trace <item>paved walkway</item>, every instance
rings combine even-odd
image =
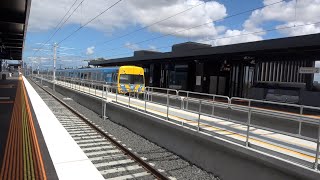
[[[3,160],[5,146],[9,129],[12,112],[13,107],[16,95],[16,91],[18,83],[18,79],[19,78],[16,77],[5,80],[0,80],[0,168]]]
[[[21,77],[13,77],[6,80],[0,80],[0,156],[0,179],[58,179],[54,169],[46,146],[43,140],[42,134],[37,123],[37,120],[34,115],[33,109],[30,103],[30,100],[26,91],[24,82],[21,75]]]

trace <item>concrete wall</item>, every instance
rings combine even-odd
[[[256,151],[221,139],[208,136],[175,124],[166,122],[150,115],[139,112],[110,102],[107,106],[107,114],[111,120],[126,127],[134,132],[167,149],[202,168],[217,175],[222,179],[227,180],[242,179],[277,180],[310,179],[315,179],[319,178],[319,174],[309,169],[303,168]],[[63,87],[56,86],[56,91],[72,98],[77,102],[94,111],[101,114],[101,101],[94,97],[69,90]]]
[[[303,91],[300,91],[300,102],[298,103],[310,106],[313,106],[320,107],[320,92],[305,91],[301,90]]]

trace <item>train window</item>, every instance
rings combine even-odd
[[[107,81],[107,78],[108,74],[104,72],[103,75],[103,80],[106,81]]]
[[[96,80],[98,81],[102,80],[100,78],[102,77],[100,76],[101,74],[99,71],[96,76]]]
[[[117,76],[118,74],[117,73],[113,73],[112,83],[113,82],[117,82]]]
[[[128,84],[130,82],[129,77],[129,75],[127,74],[121,74],[120,76],[119,83],[126,84]]]
[[[143,84],[144,82],[143,76],[141,75],[133,75],[133,83],[136,84]]]
[[[119,82],[125,84],[143,84],[144,82],[143,75],[134,75],[122,74],[121,73]]]
[[[92,80],[95,80],[96,76],[95,78],[95,74],[96,73],[92,72],[91,77]]]

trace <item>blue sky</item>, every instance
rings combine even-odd
[[[294,29],[289,29],[285,31],[276,30],[271,32],[258,34],[242,35],[279,27],[305,24],[319,21],[320,0],[299,0],[297,4],[294,0],[279,1],[281,0],[221,0],[213,1],[191,0],[160,0],[156,1],[140,0],[124,0],[113,8],[74,34],[68,39],[59,44],[58,53],[58,61],[66,67],[78,67],[85,64],[84,60],[101,57],[112,58],[131,56],[134,50],[146,49],[160,51],[170,51],[173,44],[189,41],[194,41],[215,45],[213,46],[276,38],[315,33],[320,32],[319,24],[304,26]],[[59,42],[89,20],[117,1],[118,0],[85,0],[80,4],[82,0],[78,0],[71,13],[79,3],[79,7],[65,24],[46,45],[40,44],[47,41],[54,31],[56,26],[75,0],[33,0],[32,2],[27,35],[24,52],[24,59],[28,62],[43,58],[42,64],[49,68],[53,55],[52,46],[54,42]],[[110,40],[183,11],[193,6],[197,6],[192,9],[158,24],[125,37],[106,43],[102,43]],[[280,2],[261,9],[229,18],[225,18],[231,15],[270,4]],[[172,33],[176,34],[143,43],[136,43],[155,37]],[[186,31],[186,29],[205,23],[217,20],[218,18],[223,20]],[[236,36],[238,37],[215,40],[224,37]]]

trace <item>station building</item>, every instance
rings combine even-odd
[[[135,51],[133,56],[121,58],[104,60],[92,60],[88,64],[98,67],[129,65],[136,65],[144,68],[146,76],[146,86],[159,87],[222,95],[233,97],[240,97],[308,105],[316,106],[320,106],[320,89],[314,80],[315,74],[311,73],[302,73],[299,71],[301,67],[315,67],[316,62],[320,59],[320,34],[308,35],[276,39],[214,47],[210,45],[190,42],[173,45],[171,52],[139,51]]]

